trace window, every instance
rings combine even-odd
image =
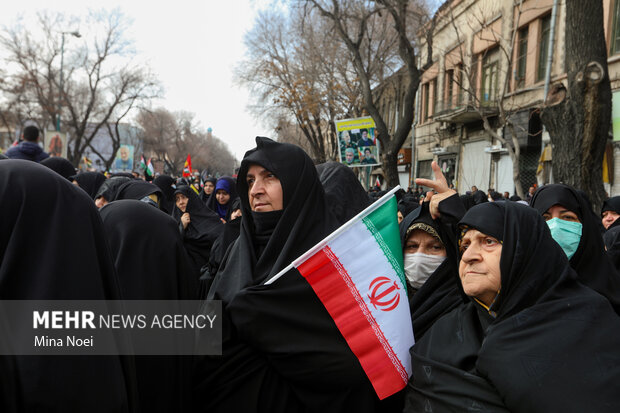
[[[613,20],[612,31],[611,46],[610,55],[620,53],[620,0],[616,0],[614,3],[613,12]]]
[[[518,35],[518,40],[516,61],[515,80],[515,87],[516,89],[524,87],[525,85],[526,70],[527,60],[528,36],[529,32],[528,27],[526,27],[519,30]]]
[[[435,78],[435,79],[431,81],[433,97],[433,110],[432,115],[434,115],[438,110],[438,103],[439,101],[437,91],[437,78]]]
[[[541,26],[539,46],[538,66],[537,77],[537,81],[541,81],[545,79],[547,64],[547,55],[549,50],[550,40],[550,29],[551,17],[552,16],[548,15],[541,19]]]
[[[457,95],[456,104],[458,105],[462,104],[463,98],[463,94],[461,90],[461,86],[463,81],[464,72],[463,74],[463,67],[461,63],[459,63],[455,68],[456,75],[455,79],[456,83],[456,89]]]
[[[494,103],[497,99],[498,83],[499,48],[495,48],[484,55],[482,62],[482,74],[481,97],[480,95],[482,105]]]
[[[426,121],[429,117],[429,83],[425,83],[424,85],[423,83],[422,94],[423,94],[422,121]]]
[[[453,105],[453,92],[454,74],[454,70],[452,69],[446,71],[445,84],[445,100],[444,109],[450,109]]]

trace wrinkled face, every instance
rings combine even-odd
[[[404,250],[404,254],[422,253],[429,255],[446,256],[446,252],[445,248],[437,238],[420,229],[416,229],[411,232],[406,241]]]
[[[212,182],[208,181],[210,182],[205,182],[203,189],[206,195],[211,195],[215,187],[215,186]]]
[[[498,240],[475,229],[471,229],[465,233],[460,243],[461,259],[459,265],[459,276],[465,293],[469,296],[476,298],[489,307],[497,295],[501,285],[500,256],[501,258],[502,245]]]
[[[125,147],[121,147],[120,149],[120,153],[121,159],[125,161],[128,160],[129,156],[129,150]]]
[[[553,218],[558,218],[567,221],[576,222],[581,223],[576,213],[569,210],[562,205],[556,204],[547,210],[542,216],[547,221]]]
[[[188,201],[188,197],[181,193],[178,193],[175,195],[176,205],[182,212],[186,211]]]
[[[223,189],[219,189],[216,193],[216,198],[217,202],[221,205],[226,205],[230,199],[230,194],[224,190]]]
[[[362,139],[367,140],[368,138],[368,132],[366,131],[362,131],[361,133]]]
[[[253,164],[249,167],[246,179],[248,187],[248,194],[251,210],[257,212],[265,212],[283,210],[283,192],[280,180],[270,171],[257,164]]]
[[[345,156],[346,160],[347,163],[350,164],[353,162],[354,158],[354,153],[352,152],[346,152]]]
[[[348,132],[347,131],[343,131],[345,132],[342,132],[342,138],[345,144],[349,144],[350,142],[350,137]]]
[[[604,211],[602,215],[602,222],[606,230],[607,229],[620,217],[620,216],[617,212],[613,211]]]

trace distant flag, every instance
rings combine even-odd
[[[190,177],[192,176],[191,161],[191,157],[189,153],[185,162],[182,174],[182,177]]]
[[[377,176],[375,184],[375,186],[379,187],[381,186],[380,181],[378,176]]]
[[[147,163],[145,171],[148,176],[153,177],[154,175],[154,168],[152,162],[152,158],[149,158]]]
[[[83,162],[87,168],[91,168],[92,166],[92,160],[87,157],[88,156],[83,156]]]
[[[139,168],[146,171],[147,166],[143,155],[141,155],[140,161]]]
[[[366,373],[380,399],[384,399],[406,387],[411,374],[411,358],[409,350],[414,345],[414,338],[407,294],[397,216],[397,205],[394,193],[401,187],[397,186],[385,195],[300,257],[266,283],[270,284],[295,267],[308,282],[329,313]]]

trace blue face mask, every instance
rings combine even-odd
[[[579,245],[582,233],[582,224],[577,222],[568,221],[557,218],[554,218],[546,221],[553,238],[561,247],[569,259],[570,260],[577,250]]]

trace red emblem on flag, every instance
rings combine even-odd
[[[390,311],[398,306],[400,299],[400,293],[398,292],[399,288],[396,282],[385,276],[381,276],[374,279],[371,283],[369,289],[370,294],[368,296],[372,305],[377,309],[384,311]]]

